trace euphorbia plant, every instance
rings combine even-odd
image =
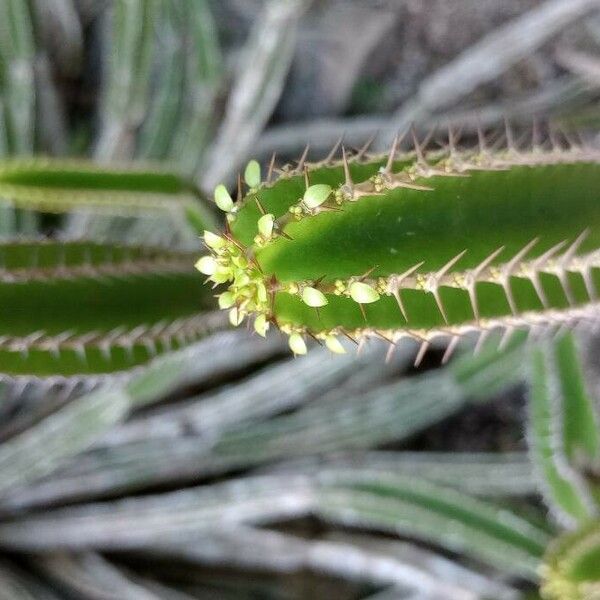
[[[600,180],[599,152],[589,147],[560,144],[554,136],[543,146],[534,137],[528,150],[517,149],[508,130],[508,146],[502,150],[490,150],[482,132],[475,148],[458,149],[451,131],[445,149],[426,152],[415,138],[413,151],[400,153],[398,137],[386,155],[367,156],[364,152],[334,158],[334,151],[323,161],[275,170],[271,164],[265,180],[261,181],[259,164],[251,160],[245,172],[246,194],[235,202],[222,184],[215,189],[215,203],[227,213],[227,230],[221,234],[205,233],[204,241],[212,253],[198,262],[198,268],[216,284],[229,284],[219,297],[220,307],[228,309],[234,325],[253,317],[255,330],[263,335],[272,322],[288,335],[293,352],[304,354],[308,335],[324,342],[333,352],[342,352],[341,335],[359,341],[375,336],[389,340],[391,347],[406,336],[421,342],[418,360],[435,337],[447,338],[450,352],[462,337],[474,331],[483,340],[491,330],[502,329],[508,337],[515,329],[569,325],[597,314],[596,287],[600,278],[600,209],[596,195]]]

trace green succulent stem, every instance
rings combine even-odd
[[[7,377],[65,377],[107,374],[127,370],[145,363],[155,356],[183,346],[202,337],[210,326],[204,312],[209,303],[209,295],[195,269],[190,253],[169,250],[101,244],[90,242],[21,241],[0,243],[0,301],[4,315],[0,327],[0,372]]]
[[[151,164],[135,164],[124,167],[115,165],[102,165],[84,160],[58,160],[35,157],[37,158],[0,161],[0,197],[2,202],[17,208],[48,213],[61,213],[76,210],[87,210],[112,215],[134,216],[151,212],[181,212],[187,215],[191,226],[202,230],[215,224],[213,216],[204,204],[200,191],[194,184],[178,174]]]
[[[221,305],[231,311],[231,323],[238,324],[253,314],[257,331],[263,334],[271,322],[290,335],[290,345],[296,354],[305,352],[307,335],[325,343],[335,352],[345,350],[339,343],[340,335],[359,341],[375,336],[389,340],[393,347],[404,337],[416,339],[424,349],[438,336],[455,343],[472,333],[483,338],[498,328],[509,336],[516,330],[568,325],[596,316],[598,308],[596,289],[600,281],[600,210],[597,197],[600,181],[599,152],[582,146],[540,145],[535,138],[527,150],[517,149],[511,141],[504,150],[490,150],[482,134],[476,148],[458,150],[452,131],[446,149],[426,153],[416,140],[412,152],[398,153],[398,137],[388,155],[368,156],[363,151],[349,157],[342,148],[342,158],[309,163],[303,158],[297,167],[270,168],[265,181],[257,183],[255,169],[246,195],[234,203],[223,185],[216,188],[215,201],[227,213],[228,227],[225,233],[204,238],[213,256],[199,265],[215,284],[229,284]]]

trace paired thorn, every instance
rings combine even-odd
[[[577,251],[585,239],[589,234],[589,229],[585,229],[575,240],[560,259],[558,262],[558,266],[557,275],[561,284],[569,305],[573,306],[576,302],[568,277],[568,273],[567,268],[575,256]]]
[[[417,162],[422,166],[429,166],[425,158],[423,150],[418,139],[414,125],[412,125],[410,129],[415,153],[417,158]]]
[[[493,252],[471,271],[469,272],[467,277],[466,286],[473,312],[474,317],[477,323],[480,319],[480,315],[476,291],[476,287],[478,279],[481,274],[486,268],[490,266],[494,259],[503,251],[505,247],[501,246]]]
[[[393,285],[392,292],[404,319],[408,324],[408,316],[403,302],[400,294],[400,290],[402,285],[403,280],[410,276],[421,267],[424,263],[424,261],[421,261],[410,268],[400,275],[395,278]]]
[[[541,271],[550,259],[554,257],[557,252],[566,244],[566,240],[563,240],[552,247],[532,262],[532,271],[530,275],[530,280],[539,299],[545,309],[549,309],[549,303],[541,281],[540,274]]]
[[[516,266],[539,240],[540,239],[536,237],[527,244],[503,267],[500,277],[500,281],[506,296],[512,314],[516,316],[518,311],[510,282],[510,278],[512,275]]]
[[[445,323],[448,324],[447,314],[442,301],[439,290],[440,288],[439,282],[441,278],[445,276],[452,267],[463,257],[467,250],[465,249],[449,261],[438,271],[434,274],[430,275],[426,284],[426,289],[433,294],[436,303]]]

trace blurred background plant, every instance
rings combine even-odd
[[[545,570],[539,569],[546,546],[563,529],[573,529],[597,515],[598,444],[591,397],[556,392],[561,389],[598,391],[597,340],[588,332],[579,342],[587,379],[569,367],[569,349],[525,350],[518,346],[457,358],[445,370],[436,369],[443,349],[433,348],[417,373],[411,366],[414,348],[405,348],[385,365],[383,348],[374,343],[360,356],[331,357],[319,349],[292,361],[276,334],[261,342],[245,331],[230,331],[209,311],[209,292],[195,305],[175,305],[168,293],[182,277],[193,294],[197,283],[181,265],[199,250],[198,229],[213,218],[201,199],[223,180],[234,189],[237,171],[251,157],[280,164],[309,152],[313,160],[326,154],[343,135],[346,147],[386,148],[397,131],[412,123],[424,132],[453,125],[469,141],[479,125],[492,130],[509,118],[518,136],[536,119],[550,119],[568,138],[597,143],[599,86],[600,4],[597,0],[414,1],[270,0],[0,0],[0,152],[7,161],[0,170],[0,231],[3,241],[3,286],[26,284],[11,301],[39,298],[24,332],[2,331],[4,349],[41,363],[32,348],[42,329],[56,337],[86,298],[122,298],[76,335],[99,335],[115,365],[85,351],[89,371],[116,374],[110,382],[80,371],[5,377],[0,428],[0,598],[180,599],[193,598],[534,598],[541,575],[556,574],[554,581],[575,579],[557,544]],[[155,198],[156,187],[108,184],[101,178],[132,163],[143,173],[165,172],[193,186]],[[59,307],[67,279],[81,291],[61,313],[44,311],[43,278]],[[50,191],[41,155],[55,157],[61,185]],[[143,337],[130,304],[152,314],[145,322],[162,341]],[[73,246],[76,239],[93,250],[58,258],[45,248]],[[567,436],[557,446],[554,431],[588,431],[583,449]],[[45,339],[44,360],[68,358]],[[180,329],[182,313],[199,325],[193,335]],[[181,207],[191,203],[201,214],[194,220]],[[111,297],[102,282],[121,282]],[[27,189],[14,191],[15,171]],[[555,410],[575,397],[575,409]],[[580,594],[579,580],[563,592]],[[528,420],[529,456],[524,440]]]

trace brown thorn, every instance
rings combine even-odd
[[[494,251],[479,264],[473,271],[474,277],[478,277],[484,269],[488,267],[497,256],[504,250],[505,246],[502,246]]]
[[[406,310],[403,302],[400,295],[400,291],[402,282],[405,278],[411,275],[424,264],[424,261],[421,261],[408,269],[403,273],[395,278],[395,283],[394,288],[392,292],[395,298],[402,315],[406,322],[408,322],[408,318]]]
[[[573,138],[563,127],[556,123],[555,127],[558,132],[562,135],[567,144],[567,150],[571,150],[578,146],[577,142]]]
[[[539,122],[537,117],[533,115],[532,124],[532,151],[539,150],[541,148],[540,141],[541,140],[540,133]]]
[[[360,356],[364,350],[365,347],[367,342],[367,338],[364,334],[360,339],[357,347],[356,356]]]
[[[347,332],[343,330],[341,331],[342,335],[343,335],[356,345],[358,346],[358,341]]]
[[[308,331],[306,331],[306,334],[314,340],[319,346],[323,346],[323,345],[322,341],[317,338],[312,332]]]
[[[254,196],[254,199],[257,206],[262,215],[265,215],[266,213],[266,212],[259,199],[258,196]]]
[[[486,329],[481,329],[479,336],[474,348],[473,352],[474,356],[479,354],[485,342],[488,338],[490,334],[490,330]]]
[[[270,160],[267,173],[267,177],[266,179],[267,183],[271,183],[271,180],[274,169],[276,157],[276,152],[273,152],[273,153]]]
[[[349,166],[346,153],[344,146],[342,146],[343,166],[345,178],[345,184],[351,191],[354,185],[350,173]]]
[[[595,302],[597,299],[597,292],[596,287],[593,280],[592,274],[592,270],[591,265],[587,264],[581,271],[581,275],[584,281],[585,288],[587,293],[590,300]]]
[[[359,281],[364,281],[374,270],[378,268],[378,265],[375,265],[372,267],[362,275],[359,279]]]
[[[520,250],[509,262],[506,266],[506,270],[512,271],[518,262],[525,257],[526,254],[536,245],[540,238],[535,237]]]
[[[508,325],[505,329],[498,345],[498,351],[503,351],[507,346],[515,330],[515,327]]]
[[[323,162],[326,164],[330,163],[334,158],[335,154],[336,154],[339,147],[342,144],[343,140],[345,134],[342,134],[334,145],[332,149],[325,158]]]
[[[440,278],[444,276],[458,261],[467,252],[464,250],[449,261],[435,274],[429,278],[430,283],[428,285],[429,290],[433,295],[439,310],[446,324],[448,324],[448,318],[440,295],[438,282]]]
[[[574,256],[578,249],[589,233],[589,229],[587,227],[576,239],[570,246],[559,261],[560,269],[557,274],[562,287],[568,302],[571,306],[575,304],[575,298],[570,284],[568,278],[567,266]]]
[[[435,277],[440,278],[444,276],[465,254],[467,252],[467,248],[458,254],[450,260],[436,273]]]
[[[533,262],[533,272],[530,278],[535,291],[542,305],[545,309],[549,309],[549,305],[546,294],[540,279],[540,271],[548,260],[554,256],[565,244],[567,240],[563,240],[549,249],[549,250],[544,253]]]
[[[241,173],[238,173],[237,178],[237,193],[236,202],[238,202],[239,203],[242,199],[242,180]]]
[[[488,152],[487,146],[487,142],[483,126],[479,115],[476,120],[477,146],[478,144],[479,153],[484,154]]]
[[[476,291],[477,280],[479,276],[505,248],[503,245],[493,252],[471,271],[470,281],[467,289],[475,320],[479,323],[480,317]]]
[[[358,303],[361,313],[363,317],[363,319],[367,324],[367,318],[365,309],[363,304],[362,303]]]
[[[410,128],[414,147],[414,150],[417,158],[417,162],[421,164],[427,164],[421,147],[417,136],[415,128],[413,123]]]
[[[442,358],[441,363],[443,365],[447,364],[458,344],[460,340],[460,336],[454,334],[449,342]]]
[[[416,355],[413,367],[417,368],[419,367],[430,345],[430,342],[426,340],[423,340]]]
[[[572,260],[580,246],[589,234],[589,228],[585,228],[582,232],[575,240],[567,250],[561,259],[561,264],[566,264]]]
[[[392,174],[392,169],[395,156],[397,151],[397,147],[399,142],[399,137],[397,133],[393,141],[383,173]]]
[[[391,343],[389,344],[395,345],[395,342],[391,339],[386,336],[379,331],[378,330],[374,330],[375,335],[385,341]]]
[[[448,320],[446,312],[442,302],[438,287],[436,286],[432,291],[433,297],[446,325],[449,325]]]
[[[427,148],[439,126],[439,123],[435,123],[434,125],[430,127],[428,132],[425,137],[422,143],[422,147],[426,149]],[[403,135],[402,137],[406,136],[407,130]]]
[[[408,317],[402,300],[400,294],[400,290],[401,289],[397,288],[393,290],[393,295],[396,300],[397,303],[400,311],[403,317],[408,324]]]
[[[494,133],[495,138],[492,142],[489,148],[493,151],[497,151],[502,148],[503,144],[504,144],[506,139],[505,132],[498,128]]]
[[[550,142],[552,151],[561,150],[562,148],[562,144],[560,144],[557,136],[557,132],[553,124],[549,124],[548,129],[548,135]]]
[[[308,143],[305,147],[296,167],[295,172],[297,174],[301,173],[303,171],[305,162],[307,157],[310,146]]]
[[[504,267],[502,271],[502,275],[501,284],[504,290],[511,311],[515,316],[518,312],[510,284],[510,278],[516,265],[539,240],[537,237],[532,240],[513,257]]]
[[[375,139],[378,133],[374,133],[365,143],[358,151],[355,156],[355,161],[360,161],[364,156]]]
[[[515,149],[517,152],[523,147],[524,143],[528,136],[528,133],[529,132],[525,131],[516,139],[515,144]]]
[[[386,353],[385,359],[385,363],[388,364],[390,363],[393,357],[393,355],[397,347],[395,343],[391,343]]]
[[[514,138],[512,129],[510,125],[508,117],[504,117],[504,125],[506,140],[507,149],[510,151],[515,151],[516,149],[514,142]]]
[[[448,146],[450,155],[453,156],[456,154],[456,141],[453,128],[449,123],[448,128]]]

